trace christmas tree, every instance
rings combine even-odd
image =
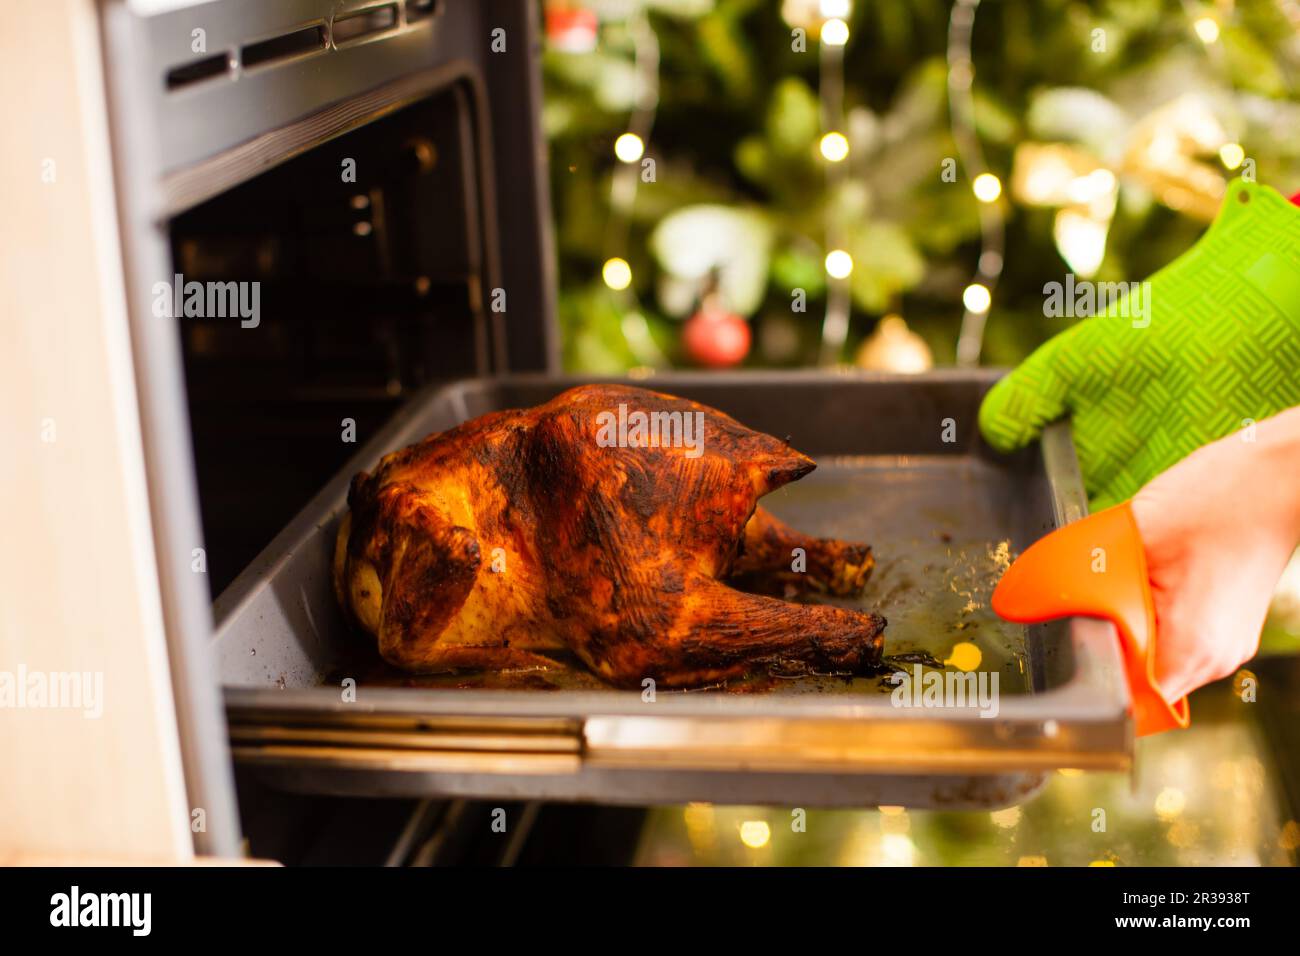
[[[619,372],[636,367],[858,365],[904,371],[940,364],[1012,364],[1072,320],[1045,314],[1043,286],[1068,274],[1101,282],[1142,279],[1190,245],[1213,214],[1228,178],[1241,174],[1287,191],[1300,186],[1300,111],[1292,92],[1300,58],[1300,5],[1291,0],[980,3],[915,0],[906,4],[841,0],[548,0],[546,12],[545,109],[558,244],[565,364],[574,371]]]

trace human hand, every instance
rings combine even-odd
[[[992,594],[992,608],[1003,618],[1030,624],[1070,615],[1103,618],[1114,621],[1131,694],[1135,727],[1141,735],[1188,725],[1187,692],[1228,674],[1255,653],[1263,620],[1277,582],[1300,534],[1300,406],[1201,448],[1142,488],[1133,499],[1064,525],[1031,545],[1009,566]]]
[[[1050,421],[1069,415],[1085,483],[1094,511],[1130,498],[1148,482],[1199,447],[1300,403],[1300,211],[1273,189],[1239,180],[1230,184],[1217,220],[1191,249],[1150,278],[1144,314],[1122,304],[1080,322],[1043,345],[988,393],[978,415],[982,432],[992,447],[1007,452],[1030,443]]]
[[[1300,538],[1300,408],[1294,408],[1199,449],[1143,487],[1132,500],[1131,509],[1142,540],[1156,622],[1155,679],[1167,701],[1177,700],[1193,689],[1230,674],[1255,654],[1273,591]]]

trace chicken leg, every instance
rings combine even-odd
[[[817,592],[844,597],[860,593],[875,564],[870,546],[806,535],[790,527],[759,506],[745,527],[742,551],[731,571],[730,581],[743,589],[780,596],[789,588],[797,593]]]

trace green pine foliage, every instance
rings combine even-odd
[[[841,215],[854,262],[852,324],[844,361],[882,314],[897,310],[927,340],[939,364],[953,361],[964,286],[970,281],[980,249],[977,207],[964,169],[955,184],[941,180],[941,163],[957,154],[950,127],[945,57],[949,4],[940,0],[856,1],[845,56],[846,133],[853,145],[850,173],[840,187],[828,192],[821,156],[816,31],[798,53],[778,2],[747,0],[643,0],[660,47],[659,104],[646,155],[656,160],[656,182],[640,184],[624,248],[610,247],[612,141],[626,129],[638,86],[627,14],[638,1],[592,5],[602,15],[599,47],[592,53],[545,52],[545,114],[558,244],[565,363],[573,370],[614,372],[646,361],[627,344],[621,326],[626,304],[600,282],[601,263],[610,255],[623,255],[632,265],[637,305],[659,350],[673,363],[686,364],[677,343],[690,285],[675,282],[653,251],[654,232],[675,212],[707,204],[763,218],[763,241],[741,244],[748,270],[767,275],[756,301],[742,309],[757,334],[748,365],[812,364],[825,306],[825,225],[828,215]],[[988,165],[1008,186],[1014,151],[1024,141],[1071,142],[1095,151],[1112,147],[1086,112],[1089,102],[1131,123],[1190,90],[1213,102],[1216,118],[1244,145],[1261,181],[1288,192],[1300,187],[1300,110],[1295,95],[1300,56],[1296,30],[1275,0],[1239,0],[1230,7],[1165,0],[985,0],[978,10],[974,42],[976,122]],[[1064,326],[1064,320],[1043,317],[1042,285],[1066,269],[1052,239],[1053,210],[1025,207],[1006,189],[1001,202],[1008,215],[1005,269],[990,312],[983,361],[1011,365]],[[1190,245],[1204,224],[1164,207],[1124,176],[1099,281],[1142,279]],[[1212,45],[1198,40],[1192,20],[1213,13],[1222,29]],[[791,312],[791,289],[806,290],[807,312]],[[1091,90],[1091,100],[1064,94]]]

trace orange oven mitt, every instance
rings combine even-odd
[[[1034,544],[1008,569],[992,595],[992,610],[1007,620],[1031,624],[1066,616],[1088,616],[1111,620],[1117,629],[1132,699],[1136,729],[1139,736],[1190,725],[1189,705],[1186,696],[1170,703],[1157,685],[1155,668],[1156,626],[1145,553],[1129,501],[1060,528]]]

